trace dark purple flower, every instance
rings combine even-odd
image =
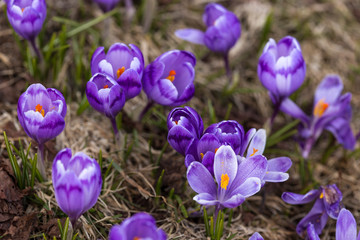
[[[105,74],[109,76],[115,80],[124,90],[125,95],[126,99],[130,99],[138,95],[141,91],[142,87],[141,80],[143,75],[144,65],[144,59],[142,54],[137,45],[129,44],[130,48],[126,45],[122,43],[114,43],[105,55],[104,47],[97,48],[93,54],[91,61],[91,71],[92,75],[99,73]]]
[[[258,65],[258,76],[263,86],[269,90],[272,99],[275,105],[280,104],[283,99],[289,96],[301,86],[305,78],[306,70],[305,62],[303,58],[301,49],[299,44],[295,38],[288,36],[279,41],[278,44],[271,38],[264,48],[262,55],[260,57]]]
[[[313,113],[310,117],[305,114],[293,101],[288,98],[281,103],[280,110],[292,116],[301,120],[302,124],[299,130],[299,134],[302,139],[300,144],[302,148],[302,154],[304,158],[307,158],[312,147],[315,142],[319,137],[324,129],[328,130],[336,137],[337,141],[347,149],[353,150],[355,145],[355,138],[350,126],[350,124],[352,113],[350,104],[351,94],[349,93],[342,95],[341,94],[343,87],[340,77],[336,75],[329,75],[325,77],[317,88],[315,94]]]
[[[138,240],[142,239],[155,240],[166,240],[167,238],[165,232],[161,229],[156,228],[156,222],[154,218],[150,215],[146,213],[138,213],[123,221],[120,225],[116,225],[111,228],[109,235],[109,240]]]
[[[94,206],[100,193],[102,185],[101,170],[96,160],[89,157],[80,151],[73,156],[72,155],[71,149],[67,148],[60,151],[55,157],[52,168],[52,180],[57,202],[62,211],[68,215],[73,225],[74,225],[77,219],[85,212]]]
[[[42,26],[46,17],[46,4],[45,0],[8,0],[7,3],[7,13],[8,19],[17,34],[30,41],[34,41],[36,37],[42,29]]]
[[[169,114],[167,120],[167,124],[169,132],[168,133],[168,141],[171,146],[178,152],[184,156],[187,152],[189,147],[195,142],[199,140],[203,133],[203,122],[199,114],[192,108],[187,106],[184,108],[174,108]]]
[[[287,192],[282,193],[282,198],[286,203],[293,204],[303,204],[308,203],[315,200],[314,206],[310,211],[298,224],[296,229],[298,234],[305,237],[307,228],[309,223],[313,223],[316,234],[320,234],[325,226],[329,217],[337,220],[339,213],[342,208],[342,194],[335,184],[322,187],[319,189],[310,191],[304,195]]]
[[[103,11],[103,12],[107,12],[113,9],[120,1],[121,0],[94,0]]]
[[[208,29],[204,32],[196,29],[185,29],[177,30],[175,33],[176,36],[182,39],[192,42],[192,43],[205,45],[212,51],[221,53],[226,55],[240,37],[241,33],[241,25],[239,20],[235,14],[229,11],[225,8],[219,4],[215,3],[210,3],[206,5],[204,14],[203,15],[203,21],[206,25]]]
[[[181,105],[189,101],[193,97],[195,89],[193,83],[195,75],[194,67],[196,63],[196,58],[192,53],[185,51],[173,50],[162,54],[146,67],[144,71],[144,75],[142,79],[143,88],[149,99],[150,100],[162,105],[175,106]]]
[[[67,108],[64,97],[58,90],[51,88],[46,89],[43,85],[38,83],[30,85],[26,91],[21,95],[18,101],[18,106],[17,110],[19,122],[27,134],[29,136],[37,142],[41,144],[53,138],[54,138],[62,132],[65,126],[65,117]]]
[[[105,115],[109,118],[113,120],[116,116],[122,109],[125,103],[125,96],[123,88],[119,85],[110,77],[106,75],[98,73],[93,76],[88,82],[86,86],[86,95],[90,105],[96,110]]]
[[[216,206],[217,211],[226,208],[233,208],[242,204],[246,198],[252,196],[260,190],[261,186],[261,180],[265,174],[266,168],[266,159],[262,156],[257,156],[253,157],[251,162],[238,164],[237,158],[234,152],[230,146],[221,146],[215,154],[214,167],[215,182],[214,178],[204,165],[199,162],[195,161],[191,163],[187,171],[187,178],[190,185],[194,191],[198,193],[194,198],[195,201],[202,205],[209,206],[213,205]]]
[[[257,232],[256,232],[248,239],[251,240],[264,240],[262,236]]]

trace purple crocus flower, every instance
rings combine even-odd
[[[68,215],[73,225],[73,227],[78,218],[85,212],[94,206],[100,193],[102,185],[101,170],[99,165],[96,160],[89,157],[80,151],[73,156],[72,155],[71,149],[67,148],[60,151],[55,157],[52,168],[52,180],[57,202],[62,211]]]
[[[123,221],[120,225],[116,225],[111,228],[109,235],[109,240],[138,240],[142,239],[157,240],[166,240],[167,238],[165,232],[161,229],[156,228],[156,222],[154,218],[150,215],[146,213],[138,213]]]
[[[289,192],[285,192],[281,195],[284,202],[291,204],[303,204],[308,203],[315,200],[314,206],[310,211],[298,224],[296,229],[297,233],[301,236],[305,236],[307,228],[309,223],[313,223],[316,234],[320,234],[325,226],[329,217],[337,220],[339,213],[342,208],[342,194],[335,184],[323,187],[318,188],[320,189],[310,191],[304,195]]]
[[[300,146],[302,147],[302,154],[304,158],[307,158],[313,145],[319,137],[324,129],[328,130],[336,137],[337,141],[347,149],[353,150],[355,145],[355,138],[350,126],[351,116],[352,116],[350,103],[352,94],[348,93],[341,95],[343,87],[340,77],[336,75],[329,75],[325,77],[317,88],[315,94],[313,113],[310,117],[305,114],[293,101],[288,98],[284,100],[280,107],[280,110],[292,116],[301,120],[302,124],[299,130],[299,134],[301,138]]]
[[[218,211],[224,208],[233,208],[242,204],[246,198],[255,194],[261,189],[261,180],[265,174],[266,168],[266,159],[262,156],[256,156],[251,158],[252,162],[242,163],[238,164],[237,158],[233,150],[230,146],[221,146],[215,154],[214,167],[215,182],[214,178],[204,165],[199,162],[195,161],[191,163],[187,171],[187,177],[189,184],[194,191],[198,193],[193,199],[201,205],[210,206],[215,205],[216,207],[215,217]]]
[[[19,97],[17,110],[19,122],[29,137],[35,140],[39,146],[39,153],[40,161],[38,161],[38,166],[41,174],[45,178],[44,157],[44,143],[49,140],[54,138],[64,130],[65,126],[65,121],[64,119],[66,114],[67,108],[65,100],[63,96],[58,90],[51,88],[46,89],[43,85],[38,83],[30,85],[24,93]]]
[[[122,43],[114,43],[105,55],[104,47],[100,47],[96,49],[92,56],[91,63],[91,71],[92,75],[97,73],[101,73],[109,76],[115,80],[124,90],[125,95],[126,99],[130,99],[136,96],[140,93],[142,88],[141,79],[143,75],[144,65],[144,59],[142,54],[137,45],[129,44],[130,48],[126,45]]]
[[[8,0],[7,3],[7,13],[8,19],[17,34],[30,41],[33,42],[41,30],[43,24],[46,17],[46,4],[45,0]]]
[[[168,139],[167,137],[169,143],[176,151],[185,156],[189,148],[192,144],[196,144],[202,135],[204,127],[203,126],[203,122],[199,114],[192,108],[187,106],[184,108],[174,108],[169,114],[167,120],[167,124],[169,132],[168,133]]]
[[[264,240],[264,238],[257,232],[256,232],[248,239],[251,240]]]
[[[205,45],[212,51],[221,53],[227,55],[230,49],[235,45],[236,41],[240,38],[241,32],[241,27],[240,22],[235,14],[229,11],[225,8],[219,4],[215,3],[210,3],[206,5],[204,14],[203,15],[203,22],[207,25],[207,30],[203,32],[197,29],[181,29],[176,31],[175,35],[180,38],[196,44],[200,44]]]
[[[173,50],[162,54],[146,67],[144,73],[142,80],[143,88],[148,97],[149,101],[153,101],[159,104],[169,106],[179,106],[189,101],[193,97],[195,89],[193,83],[195,75],[194,67],[196,63],[196,58],[192,53],[185,51],[177,50]]]
[[[112,10],[120,1],[121,0],[94,0],[102,10],[103,12],[107,12]]]

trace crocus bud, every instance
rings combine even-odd
[[[62,132],[65,126],[65,122],[64,118],[66,114],[67,107],[63,95],[58,90],[51,88],[46,89],[43,85],[38,83],[30,85],[26,91],[19,97],[17,110],[19,122],[24,129],[28,136],[35,140],[37,143],[42,144],[47,141],[54,138]]]
[[[231,48],[235,45],[236,41],[240,38],[241,32],[241,26],[240,22],[235,14],[229,11],[225,8],[219,4],[215,3],[210,3],[205,7],[205,11],[203,15],[203,21],[206,25],[208,29],[204,32],[196,29],[181,29],[176,31],[175,35],[180,38],[189,41],[193,43],[206,45],[210,50],[224,54],[227,54]]]
[[[94,0],[103,11],[103,12],[107,12],[113,9],[116,5],[117,4],[121,1],[119,0]]]
[[[45,0],[29,0],[25,1],[17,0],[8,0],[7,3],[7,13],[8,19],[17,34],[30,41],[34,41],[37,36],[41,30],[43,24],[46,17],[46,4]]]
[[[89,103],[93,108],[106,116],[111,119],[115,119],[116,115],[121,111],[125,103],[125,96],[123,88],[109,76],[101,73],[97,73],[89,80],[86,86],[86,95]]]
[[[167,236],[163,230],[156,227],[156,223],[154,218],[150,215],[146,213],[138,213],[123,221],[120,225],[116,225],[111,228],[109,235],[109,240],[119,240],[117,239],[126,240],[144,239],[155,240],[166,240]]]
[[[157,58],[145,68],[144,75],[142,80],[143,88],[149,99],[161,105],[178,106],[188,102],[193,97],[195,89],[193,84],[195,73],[194,67],[196,63],[196,58],[192,53],[185,51],[173,50],[164,53]]]
[[[57,202],[62,211],[68,215],[73,225],[80,216],[95,205],[101,190],[102,182],[100,167],[96,160],[89,157],[80,151],[73,156],[72,155],[71,149],[67,148],[60,151],[55,157],[52,168],[52,180]]]
[[[305,78],[306,68],[305,62],[303,58],[300,46],[297,40],[293,37],[287,36],[279,41],[277,44],[273,39],[270,39],[264,48],[262,55],[260,57],[258,65],[258,76],[263,86],[269,90],[271,97],[274,102],[279,104],[283,99],[289,96],[301,86]]]
[[[169,113],[167,121],[168,131],[169,129],[168,137],[168,141],[171,146],[178,152],[183,155],[186,154],[189,147],[193,142],[198,140],[201,136],[203,132],[203,122],[199,114],[192,108],[187,106],[184,108],[175,108]]]
[[[142,88],[141,79],[143,75],[144,65],[144,59],[142,54],[137,45],[129,44],[130,48],[126,45],[122,43],[114,43],[110,48],[106,55],[104,51],[104,47],[100,47],[96,49],[92,57],[91,62],[91,71],[92,75],[98,73],[102,73],[107,75],[114,79],[124,90],[125,96],[127,100],[136,96],[140,93]]]

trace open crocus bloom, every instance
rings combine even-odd
[[[146,213],[138,213],[133,216],[123,221],[120,225],[116,225],[111,228],[109,235],[109,240],[138,240],[142,239],[147,240],[166,240],[166,235],[163,230],[156,227],[156,223],[154,218],[150,215]]]
[[[190,185],[194,191],[198,193],[193,199],[202,205],[208,206],[215,205],[217,210],[225,208],[233,208],[242,204],[246,198],[256,194],[261,188],[261,180],[265,174],[266,168],[266,159],[262,156],[257,156],[253,160],[252,164],[242,164],[238,166],[236,155],[230,146],[222,146],[216,151],[214,162],[214,168],[215,182],[214,178],[204,165],[199,162],[195,161],[191,163],[187,171],[187,178]],[[254,165],[256,165],[256,171],[252,171]]]
[[[305,78],[306,71],[306,67],[300,46],[297,40],[290,36],[286,36],[277,43],[272,39],[270,39],[264,48],[262,55],[260,57],[258,65],[258,76],[263,86],[269,90],[271,98],[275,105],[279,105],[283,100],[289,96],[301,86]]]
[[[317,88],[315,93],[313,113],[310,117],[305,114],[293,101],[288,98],[284,100],[280,107],[280,110],[302,121],[302,125],[300,127],[299,134],[302,139],[300,143],[302,150],[303,157],[307,158],[314,143],[319,137],[324,129],[328,130],[336,137],[337,141],[347,149],[353,150],[355,145],[355,138],[351,130],[350,124],[352,113],[350,104],[351,94],[348,93],[341,95],[343,85],[339,76],[335,75],[329,75],[325,77]]]
[[[30,41],[34,41],[37,36],[41,30],[46,17],[46,4],[45,0],[8,0],[7,3],[7,13],[8,19],[17,34]]]
[[[62,132],[65,126],[65,117],[67,109],[64,97],[58,90],[51,88],[46,89],[42,84],[33,84],[28,87],[28,89],[19,97],[17,110],[19,122],[27,134],[29,136],[37,142],[41,144],[53,138],[54,138]]]
[[[157,58],[145,68],[144,75],[142,79],[143,88],[149,99],[150,100],[162,105],[175,106],[181,105],[189,101],[193,97],[195,89],[193,83],[195,75],[195,71],[194,69],[196,62],[195,56],[191,52],[176,50],[172,50],[161,55]]]
[[[104,47],[97,48],[92,56],[91,63],[91,71],[92,75],[99,73],[107,75],[114,79],[124,90],[125,95],[126,99],[130,99],[138,95],[141,91],[142,87],[141,80],[143,75],[144,65],[144,59],[142,54],[137,45],[129,44],[130,48],[126,45],[122,43],[114,43],[105,55]]]
[[[291,204],[305,204],[315,200],[314,206],[310,211],[298,224],[296,229],[298,234],[302,236],[306,235],[306,231],[309,223],[313,224],[316,234],[321,234],[322,230],[325,226],[327,222],[329,216],[334,219],[337,219],[340,211],[342,208],[342,194],[335,184],[322,187],[319,189],[310,191],[304,195],[289,192],[285,192],[281,195],[284,202]]]
[[[197,29],[181,29],[176,31],[175,35],[180,38],[196,44],[206,45],[210,50],[224,54],[227,54],[231,48],[235,45],[236,41],[240,38],[241,32],[241,27],[240,22],[234,13],[231,12],[219,4],[215,3],[210,3],[206,5],[204,14],[203,15],[203,22],[207,25],[207,30],[203,32]]]
[[[68,215],[73,225],[74,225],[77,219],[85,212],[94,206],[97,200],[101,190],[102,182],[100,166],[95,159],[92,159],[80,151],[73,156],[72,155],[71,149],[67,148],[60,151],[55,157],[52,168],[52,180],[57,202],[62,211]]]

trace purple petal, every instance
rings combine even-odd
[[[251,177],[255,177],[260,179],[264,179],[263,178],[266,172],[267,166],[267,159],[262,155],[258,155],[256,156],[244,159],[241,162],[238,167],[238,171],[235,182],[236,182],[238,186],[246,181],[246,179],[250,178]]]
[[[65,118],[67,110],[67,107],[64,96],[62,94],[60,91],[54,88],[48,88],[47,91],[52,102],[59,100],[62,102],[62,105],[60,113],[63,118]]]
[[[208,193],[201,193],[195,196],[194,196],[193,200],[202,205],[209,206],[217,205],[218,204],[218,200],[216,200],[215,196]]]
[[[251,196],[255,194],[260,191],[261,187],[261,181],[259,178],[255,177],[249,177],[251,178],[247,178],[245,182],[236,188],[231,192],[231,195],[235,195],[240,194],[246,198]]]
[[[128,69],[123,73],[117,81],[118,84],[124,89],[125,97],[127,100],[132,98],[140,94],[142,87],[141,80],[138,74],[135,70],[131,69]]]
[[[181,66],[186,62],[188,62],[193,66],[197,65],[196,64],[196,57],[191,52],[180,50],[173,50],[166,52],[159,56],[155,61],[159,61],[165,64],[164,74],[167,76],[170,71],[175,69],[176,67]]]
[[[148,96],[156,82],[160,79],[163,74],[165,68],[165,64],[159,61],[155,61],[151,63],[145,68],[144,73],[142,80],[142,84],[145,92]]]
[[[54,111],[48,112],[45,116],[38,129],[37,136],[38,141],[39,143],[43,143],[51,139],[56,137],[58,135],[63,131],[65,127],[65,123],[64,119],[61,115]]]
[[[211,174],[212,175],[214,176],[214,161],[215,153],[213,152],[208,151],[204,156],[202,159],[201,163],[206,167]]]
[[[196,44],[200,44],[204,45],[204,32],[197,29],[181,29],[174,32],[177,37],[182,39]]]
[[[326,129],[332,133],[336,138],[339,143],[343,145],[346,149],[353,150],[354,150],[355,144],[356,142],[355,137],[351,129],[350,123],[349,121],[345,119],[340,117],[341,118],[337,118],[330,122],[329,123],[326,127]]]
[[[99,73],[101,73],[109,75],[110,77],[114,77],[114,71],[112,66],[108,61],[107,63],[106,59],[104,59],[100,61],[98,65],[98,69]]]
[[[310,120],[308,116],[291,100],[288,98],[287,98],[281,102],[280,110],[289,115],[300,120],[307,125],[311,124],[310,123]]]
[[[101,61],[106,58],[105,57],[104,47],[98,47],[94,52],[91,59],[91,63],[90,68],[91,66],[91,74],[93,75],[99,72],[99,66],[98,66],[100,62]]]
[[[342,200],[342,195],[341,191],[337,188],[336,184],[332,184],[334,185],[329,185],[325,187],[323,187],[322,193],[319,197],[323,197],[323,200],[326,211],[329,216],[334,219],[337,219],[340,212],[340,211],[343,207],[341,200]]]
[[[188,168],[192,162],[196,161],[196,160],[192,154],[187,154],[185,157],[185,166]]]
[[[314,225],[311,223],[309,223],[307,227],[307,234],[308,240],[320,240],[320,239],[318,235],[315,231]]]
[[[187,177],[189,184],[195,192],[200,193],[207,193],[213,196],[217,195],[216,194],[216,185],[214,180],[212,176],[208,170],[201,163],[194,161],[196,162],[192,162],[188,168],[187,173]]]
[[[178,96],[178,92],[176,88],[172,82],[170,80],[166,79],[161,79],[154,85],[150,93],[149,93],[148,97],[153,100],[157,103],[163,105],[170,105],[174,103],[177,100]]]
[[[297,205],[298,204],[305,204],[310,202],[314,200],[320,196],[321,191],[319,190],[312,190],[308,192],[305,195],[292,193],[290,192],[284,192],[281,197],[286,203],[291,204]]]
[[[237,195],[232,195],[231,198],[230,198],[220,204],[225,208],[233,208],[237,207],[242,204],[245,200],[245,197],[241,194],[235,194]]]
[[[58,168],[56,167],[57,161],[60,161],[65,168],[64,170],[65,170],[72,156],[72,152],[70,148],[65,148],[58,152],[54,159],[52,169],[52,181],[55,182],[57,181],[54,179],[59,179],[61,174],[60,172],[58,176]]]
[[[172,106],[179,106],[186,103],[191,100],[194,95],[195,91],[195,87],[194,84],[191,83],[186,87],[182,93],[174,103],[170,104]]]
[[[336,225],[336,240],[354,240],[356,239],[357,231],[357,227],[355,219],[351,212],[344,208],[340,211],[339,216]]]
[[[167,138],[170,145],[179,153],[185,156],[185,155],[187,151],[192,141],[193,142],[195,138],[194,138],[193,134],[183,127],[179,125],[177,125],[170,129],[169,133]]]
[[[287,172],[290,168],[292,166],[292,162],[290,158],[286,157],[278,157],[276,158],[275,158],[268,160],[268,171],[281,172]]]
[[[289,174],[288,173],[278,172],[267,171],[263,179],[266,182],[283,182],[289,179]]]
[[[236,176],[238,169],[237,158],[233,150],[230,146],[226,146],[222,145],[217,151],[215,155],[214,164],[214,172],[215,178],[220,187],[220,185],[222,178],[223,174],[228,176],[228,186],[230,187],[232,183]]]
[[[130,64],[134,57],[130,50],[128,46],[122,43],[116,43],[112,45],[111,46],[106,55],[106,60],[112,65],[113,69],[113,76],[117,76],[117,70],[125,66],[125,70],[129,68],[130,68]]]
[[[240,156],[243,156],[245,151],[246,150],[251,139],[252,139],[256,132],[256,130],[257,129],[253,128],[249,130],[248,130],[244,137],[243,143],[241,147],[241,149],[239,153]]]
[[[205,10],[203,16],[203,21],[207,26],[211,26],[216,20],[218,18],[222,15],[229,11],[221,5],[216,3],[210,3],[206,5]]]
[[[251,240],[264,240],[262,236],[257,232],[256,232],[248,239]]]
[[[216,149],[218,149],[221,145],[221,144],[219,140],[216,136],[212,134],[206,133],[201,138],[198,143],[197,150],[198,156],[202,155],[200,154],[205,154],[209,151],[215,153]]]
[[[339,76],[337,75],[327,75],[322,81],[315,91],[314,106],[321,100],[325,101],[326,103],[331,104],[335,102],[339,97],[343,89],[343,85],[341,80]]]
[[[248,158],[251,156],[262,155],[262,154],[264,151],[266,143],[266,131],[263,129],[259,129],[255,134],[251,141],[249,146],[248,149],[246,158]]]

